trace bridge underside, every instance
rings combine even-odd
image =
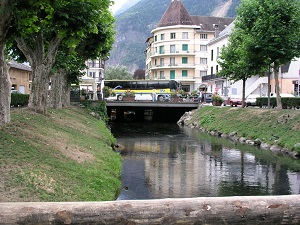
[[[106,103],[107,111],[108,115],[110,119],[120,122],[127,121],[135,121],[142,122],[140,121],[167,122],[174,122],[178,121],[185,112],[190,111],[198,107],[197,103],[178,104],[164,103],[144,103],[136,102],[128,103],[121,102],[113,103]]]

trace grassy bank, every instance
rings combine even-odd
[[[121,186],[121,157],[113,151],[110,146],[116,141],[103,122],[92,117],[86,109],[74,107],[62,110],[49,110],[49,114],[45,116],[37,114],[25,108],[12,109],[12,122],[8,126],[0,128],[0,202],[9,201],[97,201],[114,200]]]
[[[194,123],[199,124],[210,131],[219,131],[228,134],[232,132],[237,132],[237,136],[248,138],[254,140],[258,138],[264,142],[270,144],[278,144],[279,146],[287,148],[292,151],[300,152],[300,110],[280,110],[256,108],[224,107],[201,107],[195,111],[191,120],[187,123]]]

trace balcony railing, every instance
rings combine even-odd
[[[205,81],[219,80],[222,80],[227,79],[222,77],[217,76],[214,74],[210,75],[204,76],[202,78],[203,83]]]

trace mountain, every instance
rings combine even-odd
[[[121,6],[123,7],[121,7],[115,12],[115,16],[120,14],[124,12],[133,6],[140,1],[142,0],[127,0],[127,2],[126,2]]]
[[[140,0],[127,10],[115,16],[116,20],[116,26],[115,28],[117,32],[114,46],[110,54],[110,60],[106,63],[109,65],[122,65],[127,66],[130,71],[133,72],[137,69],[145,69],[145,60],[144,51],[146,47],[145,41],[146,43],[147,38],[151,36],[151,32],[156,26],[171,2],[171,0]],[[181,0],[190,15],[207,16],[232,17],[236,17],[236,7],[240,4],[241,0]]]

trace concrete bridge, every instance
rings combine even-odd
[[[126,112],[134,112],[132,117],[136,120],[141,121],[145,120],[162,121],[178,121],[185,112],[190,111],[198,107],[198,102],[158,102],[134,101],[130,102],[120,101],[108,101],[106,104],[109,118],[110,117],[114,116],[117,121],[124,121],[124,115],[126,115]]]
[[[120,201],[98,202],[34,202],[12,203],[0,203],[0,225],[14,224],[29,225],[59,225],[64,224],[131,225],[136,225],[140,224],[149,225],[160,224],[165,225],[182,224],[209,224],[213,225],[228,224],[234,225],[249,224],[300,224],[300,195],[292,195],[288,196],[264,196],[210,197],[175,199],[147,200],[132,200]]]

